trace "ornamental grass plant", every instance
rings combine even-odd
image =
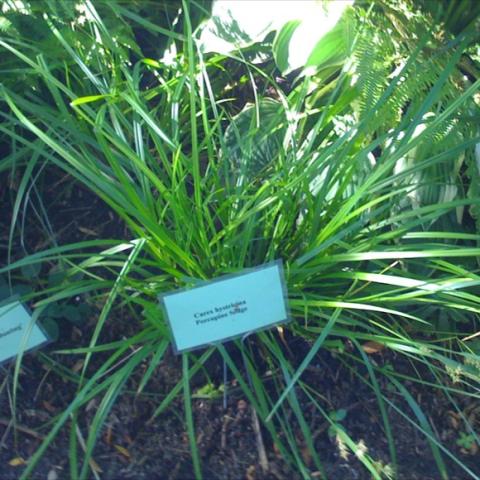
[[[196,377],[208,384],[208,362],[222,363],[255,410],[265,436],[291,467],[306,479],[324,470],[307,412],[313,410],[328,423],[333,437],[358,457],[371,478],[393,477],[406,466],[399,465],[390,415],[399,414],[427,439],[441,479],[448,478],[448,464],[456,463],[468,478],[479,478],[438,436],[410,386],[420,384],[446,398],[463,423],[463,429],[479,444],[479,435],[458,404],[461,396],[479,397],[479,347],[472,335],[478,331],[480,234],[465,220],[480,201],[466,186],[466,171],[480,137],[477,125],[479,80],[465,81],[457,68],[473,39],[468,31],[437,45],[428,30],[419,35],[414,47],[398,53],[391,44],[387,61],[382,39],[374,39],[368,10],[357,9],[342,61],[297,77],[285,89],[274,72],[249,58],[249,49],[221,55],[203,52],[199,41],[202,25],[191,20],[205,14],[200,3],[182,2],[180,26],[157,26],[121,1],[109,10],[108,3],[84,2],[79,14],[60,3],[45,1],[42,25],[49,30],[48,43],[30,41],[28,34],[4,32],[0,37],[0,54],[9,61],[0,91],[2,141],[9,142],[10,154],[1,160],[1,172],[14,168],[22,172],[13,211],[10,244],[19,228],[19,212],[32,184],[47,164],[55,166],[98,196],[127,225],[130,237],[58,244],[0,266],[0,272],[14,281],[25,267],[41,266],[39,277],[53,267],[62,274],[58,283],[42,283],[23,299],[34,305],[33,318],[39,320],[53,303],[83,294],[101,306],[92,336],[86,343],[51,352],[59,366],[63,355],[83,359],[82,369],[70,378],[77,392],[70,404],[45,430],[45,438],[24,469],[21,478],[28,479],[61,429],[70,429],[69,462],[71,479],[86,479],[95,474],[91,461],[103,425],[128,380],[147,362],[136,392],[144,392],[156,370],[163,367],[172,337],[157,301],[158,295],[277,259],[283,260],[293,321],[287,324],[222,344],[182,354],[182,379],[159,404],[154,416],[167,415],[175,398],[181,395],[192,460],[192,476],[202,479],[202,464],[196,441],[191,382]],[[373,393],[390,455],[389,467],[381,466],[328,409],[321,394],[302,377],[322,349],[331,350]],[[99,340],[121,306],[142,321],[132,337],[105,344]],[[146,57],[131,32],[132,25],[162,38],[171,59]],[[228,68],[233,65],[245,73],[244,88],[251,93],[251,102],[242,104],[228,92]],[[397,371],[395,364],[380,365],[371,351],[393,352],[403,357],[416,374]],[[81,413],[94,397],[99,401],[92,423],[84,425]],[[12,380],[16,390],[23,356],[18,355]],[[293,353],[288,346],[300,338],[306,350]],[[305,445],[312,459],[308,465],[301,450]]]

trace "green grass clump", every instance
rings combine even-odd
[[[87,478],[97,436],[123,386],[146,360],[149,364],[137,389],[140,393],[164,360],[171,336],[156,300],[158,294],[280,258],[284,262],[293,322],[283,327],[289,338],[303,338],[308,346],[300,362],[284,346],[277,328],[250,336],[249,341],[211,347],[199,353],[183,353],[182,380],[159,405],[154,415],[164,413],[177,395],[183,395],[195,477],[201,478],[201,463],[195,440],[190,383],[195,375],[204,375],[205,362],[215,354],[223,359],[256,412],[262,425],[287,462],[307,480],[314,469],[322,471],[322,453],[316,451],[314,436],[305,413],[307,403],[330,424],[330,431],[344,447],[354,452],[374,478],[381,478],[378,462],[362,450],[302,376],[322,348],[331,348],[375,395],[390,451],[391,469],[397,469],[396,443],[389,416],[394,410],[426,437],[442,479],[449,477],[444,459],[455,462],[472,478],[477,476],[441,443],[404,379],[428,386],[449,400],[461,415],[457,394],[478,396],[478,352],[462,339],[476,331],[479,310],[478,234],[464,230],[458,220],[470,205],[478,205],[479,198],[467,198],[461,187],[460,160],[480,139],[461,119],[480,85],[478,80],[451,96],[456,67],[470,39],[459,37],[432,65],[425,77],[418,77],[425,64],[423,48],[429,39],[426,35],[397,71],[383,75],[379,59],[365,56],[367,40],[360,28],[352,45],[351,57],[320,96],[314,77],[302,77],[288,95],[262,70],[239,57],[202,56],[188,15],[189,3],[184,2],[183,33],[173,32],[169,41],[183,44],[172,63],[129,56],[90,2],[87,26],[75,25],[76,38],[58,19],[50,3],[45,22],[66,62],[60,66],[26,38],[0,37],[0,49],[22,62],[21,72],[35,79],[35,87],[21,94],[5,84],[1,90],[3,124],[0,131],[14,142],[24,170],[13,223],[32,173],[45,162],[55,164],[100,197],[126,224],[132,237],[56,246],[1,267],[0,274],[38,263],[58,264],[66,271],[63,283],[30,295],[39,313],[54,301],[89,292],[104,301],[89,345],[60,352],[82,356],[85,360],[74,400],[58,418],[22,474],[27,479],[61,428],[70,427],[71,478]],[[218,81],[221,61],[237,61],[250,75],[257,100],[236,117],[224,91],[211,88]],[[103,346],[97,341],[118,304],[141,312],[142,326],[133,337]],[[366,343],[403,355],[420,374],[407,378],[393,366],[380,366],[364,351]],[[95,396],[101,399],[79,457],[79,413]],[[93,356],[109,353],[96,372],[88,368]],[[299,443],[306,445],[312,457],[312,466],[306,464]],[[480,439],[464,415],[465,430],[478,443]],[[274,379],[267,389],[263,374],[268,368]],[[96,42],[81,44],[82,35],[95,35]],[[421,375],[426,370],[434,382]],[[15,378],[18,382],[19,356]]]

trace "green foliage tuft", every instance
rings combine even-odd
[[[229,56],[203,55],[196,26],[207,12],[196,2],[175,3],[158,24],[149,19],[142,2],[83,2],[89,13],[47,0],[34,39],[11,20],[17,32],[0,36],[0,52],[8,61],[1,67],[7,74],[0,90],[2,120],[0,132],[12,148],[0,171],[21,165],[24,173],[14,210],[11,240],[18,225],[18,212],[40,161],[55,166],[100,197],[128,227],[129,239],[87,241],[55,246],[1,266],[0,274],[39,276],[38,289],[24,296],[52,318],[67,313],[70,299],[79,294],[91,294],[101,308],[88,344],[57,353],[83,357],[84,369],[73,380],[78,394],[58,417],[21,475],[27,480],[61,429],[70,427],[71,477],[89,479],[90,462],[100,430],[127,381],[139,374],[138,394],[146,389],[154,369],[164,364],[171,333],[156,300],[158,294],[278,258],[284,260],[293,322],[282,328],[252,335],[248,340],[213,346],[198,354],[183,354],[181,379],[158,405],[155,416],[171,408],[176,397],[182,394],[194,476],[201,478],[201,461],[196,440],[192,401],[191,380],[198,375],[210,386],[207,360],[212,356],[225,362],[268,435],[287,463],[305,479],[321,469],[323,452],[317,452],[308,411],[325,419],[339,451],[354,453],[372,477],[390,476],[397,467],[395,440],[389,414],[395,412],[426,438],[441,477],[448,478],[447,458],[473,479],[477,475],[444,446],[406,381],[430,387],[458,409],[458,395],[479,397],[477,354],[464,338],[475,333],[480,309],[479,236],[465,221],[465,211],[478,216],[479,195],[473,183],[466,189],[464,174],[478,179],[478,160],[472,152],[480,138],[476,122],[479,79],[464,80],[458,68],[472,40],[468,35],[444,41],[419,27],[411,46],[384,3],[367,10],[356,8],[355,38],[347,41],[350,54],[345,63],[336,58],[327,69],[289,82],[246,60],[241,51]],[[390,452],[391,466],[377,462],[347,428],[346,410],[333,409],[308,382],[305,372],[323,349],[331,348],[353,376],[370,388],[376,400]],[[119,305],[141,318],[137,332],[128,338],[104,345],[98,340]],[[253,103],[231,97],[223,76],[232,63],[243,74],[237,83],[253,90]],[[401,356],[418,374],[406,374],[393,363],[381,366],[366,354],[371,342],[394,357]],[[80,412],[97,396],[99,404],[81,450],[82,425]],[[60,269],[62,279],[50,283],[42,277],[41,264]],[[161,50],[144,47],[143,36],[161,38]],[[291,351],[288,339],[299,341],[304,351]],[[480,442],[468,419],[464,419],[465,430]],[[306,445],[313,460],[309,466],[301,454]],[[100,367],[91,372],[91,358],[101,358]],[[410,12],[418,25],[422,25],[420,14]],[[379,16],[385,31],[376,29]],[[14,379],[18,386],[19,361]]]

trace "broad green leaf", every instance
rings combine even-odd
[[[299,20],[291,20],[284,25],[277,33],[272,46],[274,59],[279,70],[283,73],[287,72],[290,68],[290,55],[289,48],[291,39],[295,31],[302,22]]]
[[[314,46],[305,64],[305,68],[314,67],[318,70],[325,69],[332,66],[341,67],[345,61],[352,45],[353,37],[353,17],[348,15],[344,14],[335,27],[324,35]]]

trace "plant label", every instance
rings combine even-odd
[[[39,326],[32,322],[31,316],[23,305],[17,301],[14,301],[0,306],[0,364],[16,356],[19,352],[30,350],[40,346],[48,342],[49,338]]]
[[[181,290],[159,296],[163,305],[167,320],[172,330],[175,350],[179,353],[196,348],[225,341],[241,335],[264,329],[289,320],[289,313],[282,261],[276,261],[251,269],[245,270],[237,274],[224,276],[201,284],[195,288]]]

